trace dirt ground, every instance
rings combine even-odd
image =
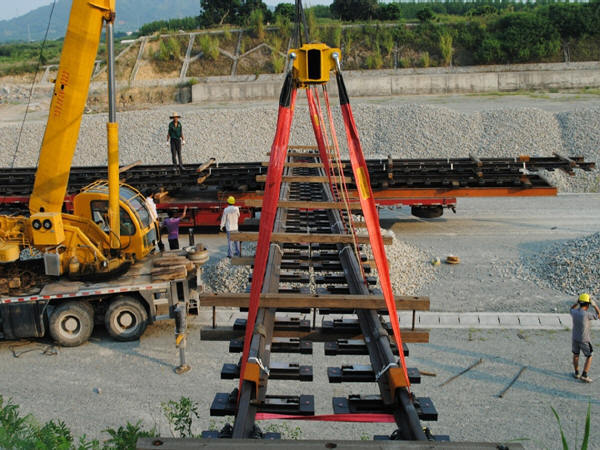
[[[436,375],[422,378],[422,384],[411,387],[415,395],[431,397],[439,413],[439,421],[426,423],[435,434],[448,434],[453,441],[521,442],[527,448],[559,448],[559,431],[551,407],[557,410],[570,444],[581,441],[586,410],[591,405],[592,421],[592,449],[599,438],[600,397],[595,383],[589,385],[573,380],[570,375],[570,335],[568,330],[545,331],[508,329],[434,329],[428,344],[411,344],[407,365]],[[39,420],[60,419],[65,421],[75,433],[107,439],[104,429],[140,420],[148,428],[156,426],[162,436],[170,436],[169,427],[161,412],[161,403],[185,396],[198,403],[200,417],[194,421],[193,432],[222,427],[227,419],[209,417],[209,407],[216,392],[231,392],[237,382],[218,379],[222,364],[238,362],[239,354],[228,354],[228,343],[200,341],[199,327],[210,322],[210,314],[206,312],[191,323],[188,358],[192,371],[180,376],[173,373],[179,359],[174,346],[173,324],[169,321],[150,326],[140,342],[114,343],[99,326],[89,343],[77,348],[59,349],[57,356],[45,356],[39,347],[23,342],[0,342],[1,394],[21,405],[23,412],[34,414]],[[458,266],[441,265],[437,278],[426,286],[423,293],[431,297],[432,309],[444,311],[500,310],[546,310],[535,299],[547,299],[548,309],[556,305],[563,313],[572,299],[559,292],[515,279],[498,280],[485,274],[500,262],[511,261],[527,248],[600,231],[600,194],[570,194],[552,198],[508,199],[460,199],[457,213],[427,223],[414,219],[404,210],[387,212],[382,224],[393,229],[399,237],[436,255],[458,254],[464,263]],[[328,384],[325,367],[368,363],[367,357],[325,357],[322,344],[315,344],[313,355],[277,355],[276,360],[314,365],[315,380],[311,383],[271,381],[270,393],[309,393],[315,396],[317,413],[331,413],[331,397],[358,393],[375,393],[375,385]],[[299,433],[301,438],[370,439],[375,434],[390,434],[394,427],[388,424],[323,424],[307,422],[289,423],[262,424],[290,436]],[[224,256],[225,235],[212,234],[195,236],[207,245],[213,260]],[[483,363],[443,387],[439,385],[480,359]],[[525,371],[502,399],[497,396],[524,365]],[[229,323],[234,311],[219,313],[219,325]],[[12,351],[35,350],[15,358]],[[593,362],[592,377],[600,372],[598,363]],[[594,345],[600,344],[600,336],[594,336]]]

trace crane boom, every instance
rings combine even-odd
[[[73,0],[67,31],[65,36],[61,59],[53,93],[48,120],[41,148],[34,186],[29,205],[30,213],[47,212],[61,212],[63,204],[73,157],[76,147],[82,117],[88,94],[90,81],[99,44],[104,20],[113,21],[115,13],[115,0]]]

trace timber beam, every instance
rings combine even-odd
[[[282,208],[307,210],[322,209],[333,209],[346,210],[347,206],[352,210],[361,210],[360,202],[350,202],[346,207],[346,204],[342,202],[316,201],[302,201],[282,200],[278,202],[278,207]],[[263,199],[245,199],[243,204],[247,207],[262,207],[263,203]]]
[[[383,296],[365,295],[316,295],[273,293],[263,293],[260,298],[260,306],[267,308],[331,308],[354,309],[372,309],[377,310],[386,309],[386,304]],[[229,293],[225,294],[216,294],[204,295],[199,298],[200,306],[240,307],[247,308],[249,304],[249,294],[241,293]],[[396,310],[414,310],[425,311],[429,310],[431,300],[427,297],[403,296],[395,296]]]
[[[288,243],[311,243],[354,244],[354,237],[350,234],[332,234],[310,233],[272,233],[271,242]],[[230,235],[232,240],[246,242],[254,242],[258,241],[259,232],[232,232]],[[369,236],[360,235],[355,237],[359,244],[369,244],[370,240]],[[393,245],[393,238],[389,236],[382,236],[384,245]]]
[[[273,331],[273,337],[295,337],[306,341],[319,342],[327,342],[334,341],[338,339],[363,339],[364,337],[359,330],[353,329],[343,330],[345,329],[334,330],[327,328],[318,327],[308,330],[293,329],[291,330],[282,329]],[[219,326],[213,327],[207,326],[203,326],[200,331],[201,340],[212,341],[229,341],[233,339],[237,339],[244,336],[244,329],[234,329],[230,326]],[[429,330],[425,329],[419,329],[401,328],[402,339],[404,343],[429,343]]]

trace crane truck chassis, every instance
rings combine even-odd
[[[144,332],[148,324],[164,319],[174,318],[174,309],[181,302],[192,310],[197,309],[197,303],[199,290],[198,269],[188,271],[186,278],[167,281],[153,282],[151,272],[155,260],[164,256],[157,254],[136,263],[123,275],[115,279],[99,282],[84,282],[63,280],[59,279],[46,284],[37,294],[8,297],[0,297],[0,338],[15,339],[45,336],[48,332],[53,339],[63,346],[79,346],[91,336],[95,322],[103,323],[109,334],[116,340],[125,341],[138,339]]]

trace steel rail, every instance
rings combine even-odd
[[[410,159],[367,159],[370,177],[374,188],[399,187],[415,188],[448,187],[487,187],[512,185],[519,186],[545,186],[549,184],[535,172],[560,170],[572,174],[574,169],[589,171],[595,168],[594,163],[585,162],[582,157],[555,157],[507,158]],[[247,163],[216,163],[198,174],[199,164],[186,164],[183,171],[170,165],[137,165],[120,174],[125,181],[143,191],[155,192],[161,189],[174,193],[187,189],[197,188],[199,177],[203,178],[201,189],[206,190],[215,189],[237,191],[254,191],[262,189],[262,183],[256,182],[256,176],[266,173],[267,168],[259,162]],[[30,195],[35,175],[35,168],[0,169],[0,191],[5,195]],[[70,175],[68,193],[73,194],[106,172],[106,167],[101,166],[73,167]],[[352,175],[350,165],[345,161],[344,173],[348,176]]]

